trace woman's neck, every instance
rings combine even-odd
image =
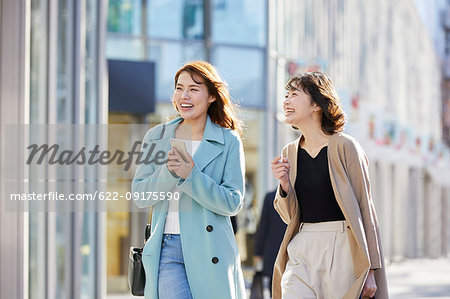
[[[310,126],[304,126],[299,128],[303,136],[303,139],[302,146],[305,147],[313,149],[316,147],[326,144],[330,136],[325,133],[320,126],[314,125]]]
[[[198,118],[191,120],[184,119],[177,128],[175,133],[177,138],[179,138],[191,140],[201,140],[203,137],[203,135],[206,124],[207,119],[205,114],[205,116],[206,117]]]

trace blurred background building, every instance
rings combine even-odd
[[[448,148],[442,140],[442,87],[441,59],[413,1],[384,1],[372,2],[350,1],[290,1],[274,8],[282,10],[279,14],[286,34],[268,35],[284,38],[275,48],[273,59],[282,69],[286,63],[292,73],[308,65],[315,65],[329,74],[337,87],[349,119],[346,131],[358,138],[372,162],[370,167],[374,198],[378,211],[386,258],[391,259],[426,256],[436,257],[447,253],[449,229],[448,216],[449,185]],[[281,94],[283,80],[273,80],[279,83],[276,94]],[[280,131],[278,137],[284,136]]]
[[[247,127],[243,137],[246,160],[247,191],[245,208],[239,216],[238,243],[244,265],[252,266],[252,242],[264,194],[277,185],[270,173],[270,160],[279,153],[283,145],[297,137],[297,133],[283,123],[281,104],[285,92],[284,85],[290,76],[307,68],[325,71],[335,83],[349,119],[346,131],[358,138],[369,156],[373,193],[381,227],[386,258],[390,261],[420,257],[447,257],[450,251],[450,55],[450,1],[438,1],[274,0],[35,0],[1,0],[1,24],[0,103],[2,124],[146,124],[150,127],[174,114],[170,101],[175,71],[185,62],[195,59],[207,60],[214,64],[229,84],[233,98],[241,104],[241,115]],[[100,298],[128,291],[126,282],[128,251],[130,245],[141,245],[144,225],[149,219],[148,213],[125,212],[91,213],[7,213],[1,208],[0,225],[0,298]],[[124,85],[135,86],[132,74],[145,74],[149,77],[148,98],[116,96],[125,88],[107,82],[114,78]],[[108,170],[108,190],[127,192],[132,174],[117,174],[113,168]],[[106,142],[130,143],[137,133],[111,132]],[[76,175],[84,179],[96,179],[87,171]],[[29,189],[43,192],[47,189],[30,184]],[[43,173],[42,178],[54,178],[58,173]],[[2,141],[1,152],[8,145]],[[119,177],[122,184],[113,183]]]

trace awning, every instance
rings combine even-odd
[[[137,61],[115,60],[110,59],[108,62],[109,86],[109,112],[120,112],[136,114],[145,114],[154,112],[155,108],[155,63],[147,61]]]

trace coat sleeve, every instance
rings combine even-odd
[[[135,203],[139,208],[149,207],[154,205],[168,197],[168,192],[172,192],[174,188],[179,180],[173,176],[168,169],[166,163],[156,166],[154,161],[149,164],[145,164],[143,163],[138,165],[136,171],[135,176],[132,182],[132,196]],[[143,151],[141,148],[142,157],[146,157],[151,147],[151,142],[155,142],[150,138],[153,128],[145,134],[142,145],[147,142],[147,146]],[[154,160],[152,156],[150,160]]]
[[[377,269],[382,268],[381,256],[379,247],[378,222],[372,197],[371,190],[368,167],[369,163],[368,158],[357,141],[346,142],[346,147],[345,154],[347,162],[347,170],[352,188],[355,193],[360,209],[366,238],[368,246],[371,269]]]
[[[230,142],[226,159],[221,183],[219,184],[212,178],[203,172],[195,165],[185,180],[181,180],[177,185],[179,189],[205,208],[220,215],[227,216],[236,216],[243,207],[245,176],[245,161],[242,143],[239,137],[235,136]]]
[[[288,225],[290,221],[295,214],[298,208],[298,204],[296,196],[295,191],[292,186],[292,182],[289,184],[290,188],[288,192],[284,192],[280,184],[279,183],[273,205],[275,209],[278,213],[283,221]],[[285,146],[282,151],[281,156],[286,159],[287,156],[287,146]],[[290,171],[293,171],[291,167]]]

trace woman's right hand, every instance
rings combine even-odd
[[[280,181],[280,184],[284,192],[288,193],[290,184],[289,177],[290,166],[288,160],[285,158],[281,159],[281,156],[276,156],[271,163],[271,169],[274,176],[274,177]]]

